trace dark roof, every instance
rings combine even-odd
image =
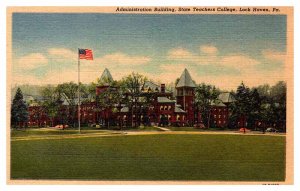
[[[176,86],[177,88],[180,87],[196,87],[196,86],[191,77],[187,69],[184,69],[183,73],[182,73],[179,81]]]
[[[186,111],[185,111],[180,108],[176,106],[175,107],[175,113],[186,113]]]
[[[175,103],[175,101],[173,100],[171,100],[166,97],[157,97],[158,104],[159,103]]]
[[[100,78],[100,81],[113,81],[113,80],[112,76],[110,72],[106,67],[102,74]]]
[[[220,101],[218,100],[215,101],[210,104],[212,106],[222,107],[226,107],[226,105]]]
[[[222,93],[218,96],[218,98],[219,100],[226,104],[227,103],[231,103],[235,101],[235,99],[231,93],[229,92],[224,92]]]
[[[125,107],[121,108],[120,112],[122,113],[126,113],[129,112],[129,108],[128,107]]]
[[[142,88],[144,89],[144,92],[153,92],[157,91],[161,92],[161,86],[158,85],[150,81],[146,81]],[[171,93],[171,92],[165,89],[165,92],[170,93]]]

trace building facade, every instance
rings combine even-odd
[[[193,80],[187,69],[185,69],[182,73],[175,87],[176,93],[167,90],[164,84],[158,85],[150,81],[145,82],[140,88],[140,94],[136,102],[129,104],[122,101],[104,108],[99,106],[97,99],[92,101],[83,101],[81,104],[80,115],[81,123],[89,125],[94,125],[99,124],[103,126],[116,126],[121,128],[127,126],[153,125],[160,126],[199,126],[202,122],[200,112],[195,110],[195,91],[196,85]],[[29,105],[29,114],[30,118],[28,124],[30,126],[54,126],[71,120],[67,119],[73,117],[72,121],[77,121],[79,115],[74,115],[75,111],[77,114],[77,107],[72,109],[73,114],[67,110],[68,106],[67,97],[61,101],[60,114],[53,119],[49,116],[48,117],[42,106],[34,105]],[[228,125],[229,111],[227,105],[233,101],[229,94],[222,94],[219,96],[222,100],[211,105],[211,115],[213,119],[213,122],[216,127],[224,127]],[[118,91],[118,87],[114,87],[109,83],[114,80],[108,69],[105,69],[100,78],[101,83],[102,84],[96,87],[96,97],[100,97],[108,91]],[[123,95],[126,96],[132,96],[128,93]]]

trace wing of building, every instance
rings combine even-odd
[[[104,108],[98,104],[97,99],[93,100],[82,97],[81,112],[81,123],[88,125],[93,125],[97,124],[123,127],[128,126],[153,125],[166,126],[170,125],[175,126],[197,126],[202,123],[201,116],[201,112],[196,109],[195,104],[195,91],[196,85],[187,69],[184,69],[175,88],[176,92],[167,90],[165,84],[157,84],[151,81],[145,82],[140,88],[139,100],[136,101],[130,100],[130,95],[127,93],[123,95],[124,99],[120,99],[119,102],[109,107]],[[54,119],[50,119],[42,105],[37,104],[36,100],[33,96],[27,95],[27,101],[31,103],[29,106],[30,119],[29,124],[33,126],[38,125],[49,126],[51,120],[53,125],[64,123],[75,123],[77,119],[77,106],[76,98],[73,103],[64,93],[60,101],[60,112],[64,112],[67,117],[66,121],[59,118],[64,115],[59,115]],[[218,102],[211,103],[211,110],[214,124],[219,127],[226,126],[228,122],[228,105],[234,101],[234,97],[229,92],[224,92],[219,95]],[[99,96],[109,90],[110,92],[118,91],[119,87],[112,87],[113,77],[108,69],[105,68],[99,79],[100,84],[96,88],[96,95]],[[41,120],[36,114],[41,112]]]

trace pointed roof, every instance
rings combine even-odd
[[[233,95],[229,92],[224,92],[222,93],[218,96],[218,98],[219,100],[226,104],[229,103],[231,103],[235,101],[235,99]]]
[[[111,74],[107,68],[106,67],[102,74],[100,78],[100,81],[113,81],[112,75]]]
[[[196,87],[196,86],[191,77],[187,69],[186,70],[186,67],[181,75],[180,79],[176,86],[176,88],[181,87]]]

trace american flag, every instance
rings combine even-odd
[[[93,54],[92,50],[88,49],[79,49],[79,57],[80,59],[93,60]]]

